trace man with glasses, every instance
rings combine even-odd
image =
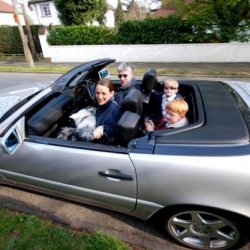
[[[133,87],[137,88],[136,83],[137,82],[134,76],[133,69],[133,67],[127,63],[124,62],[119,65],[117,69],[118,75],[118,76],[120,80],[121,87],[119,88],[117,93],[115,94],[115,98],[116,102],[120,105],[123,99],[126,95],[128,93],[129,89]]]

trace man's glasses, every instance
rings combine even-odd
[[[121,78],[123,78],[121,77],[127,78],[128,75],[126,74],[119,74],[118,77]]]
[[[170,86],[171,87],[165,87],[164,85],[164,89],[168,89],[173,90],[178,89],[178,88]]]

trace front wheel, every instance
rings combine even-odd
[[[240,221],[235,221],[221,213],[216,211],[211,211],[186,209],[182,209],[172,213],[166,217],[165,224],[165,228],[168,234],[174,238],[178,242],[190,248],[195,249],[217,249],[215,250],[224,249],[236,249],[244,243],[246,242],[248,233],[244,228],[243,224],[240,224]]]

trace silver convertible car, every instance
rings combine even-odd
[[[121,105],[122,115],[117,124],[117,138],[113,144],[107,145],[68,139],[58,139],[58,133],[72,122],[68,117],[73,113],[88,106],[95,106],[95,84],[105,72],[105,67],[114,62],[114,59],[103,58],[80,65],[63,75],[51,85],[45,88],[38,88],[35,84],[29,88],[0,90],[0,184],[10,185],[118,211],[146,220],[150,218],[160,218],[166,233],[179,243],[193,249],[236,249],[248,242],[250,219],[250,83],[210,81],[180,81],[179,90],[189,104],[188,118],[189,124],[181,128],[154,131],[148,134],[143,131],[144,117],[148,115],[149,105],[152,92],[162,90],[162,84],[158,81],[154,70],[149,70],[138,83],[141,89],[137,89],[124,99]],[[113,80],[117,87],[120,82]]]

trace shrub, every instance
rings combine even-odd
[[[17,26],[0,26],[0,53],[7,54],[24,54],[22,43],[20,36],[19,31]],[[30,26],[33,37],[33,38],[37,53],[41,53],[42,52],[40,42],[38,36],[38,30],[39,26],[37,25],[32,25]],[[26,33],[26,29],[25,26],[23,27],[24,33]]]
[[[16,26],[3,26],[1,27],[0,28],[0,52],[4,54],[23,54],[23,49],[21,40],[18,29]]]
[[[170,16],[166,18],[149,19],[128,21],[121,23],[118,28],[117,39],[117,43],[134,44],[162,44],[185,43],[190,42],[192,35],[192,28],[191,24],[186,21],[181,20],[181,19],[175,16]]]
[[[114,36],[115,34],[114,29],[106,27],[107,26],[91,26],[81,25],[79,26],[62,26],[52,27],[50,31],[47,39],[49,44],[52,45],[81,45],[90,44],[88,45],[97,44],[110,44],[114,43]]]

